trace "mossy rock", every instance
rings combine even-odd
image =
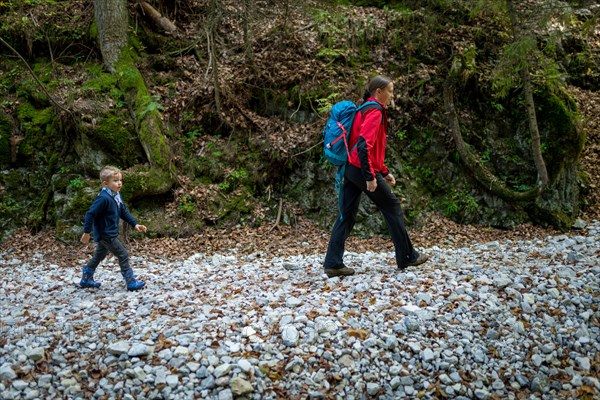
[[[580,173],[577,165],[573,162],[563,168],[554,182],[536,201],[534,205],[528,208],[531,219],[534,223],[545,226],[551,225],[557,229],[565,230],[571,228],[584,206],[585,199],[584,194],[585,181]]]
[[[95,145],[94,144],[87,135],[83,134],[74,142],[74,150],[78,157],[77,163],[82,167],[91,170],[100,171],[104,165],[118,164],[112,156],[108,153],[107,153],[103,147]]]
[[[17,201],[10,193],[0,193],[0,241],[1,241],[8,237],[9,233],[22,226],[27,219],[29,213],[28,204],[30,203],[23,201]]]
[[[49,174],[45,168],[37,170],[32,170],[24,168],[15,168],[1,171],[0,176],[0,186],[4,188],[0,196],[0,230],[13,229],[17,227],[26,226],[33,228],[38,228],[45,222],[45,209],[49,194],[48,185],[47,183]]]
[[[117,80],[116,76],[108,72],[104,72],[100,64],[92,64],[86,68],[90,78],[88,80],[84,85],[84,89],[91,90],[94,94],[102,96],[110,96],[115,101],[122,101],[124,98],[124,94],[120,92],[117,86]]]
[[[48,188],[48,181],[49,173],[46,168],[42,168],[35,170],[24,168],[15,168],[3,171],[0,175],[0,184],[4,187],[5,191],[19,201],[36,200],[39,198],[39,194]]]
[[[536,96],[536,105],[538,109],[540,131],[544,134],[543,142],[546,146],[543,153],[551,180],[556,179],[561,170],[578,159],[583,150],[585,142],[585,132],[577,127],[577,121],[578,117],[575,104],[573,100],[567,93],[561,92],[556,94],[546,90]]]
[[[98,148],[112,160],[111,163],[121,165],[126,168],[141,162],[145,159],[144,152],[138,139],[135,131],[135,127],[130,123],[128,112],[124,109],[120,109],[104,115],[98,119],[95,128],[87,131],[86,140],[82,140],[82,144],[89,140],[91,149]],[[88,149],[83,149],[82,153],[88,152]]]
[[[52,206],[48,211],[47,219],[54,222],[57,236],[63,240],[70,242],[78,240],[82,230],[82,223],[86,213],[100,189],[100,183],[98,179],[90,179],[75,173],[57,173],[52,176],[51,182],[52,196]]]
[[[232,223],[236,223],[242,216],[251,212],[255,201],[248,189],[242,186],[230,193],[229,194],[221,193],[209,199],[205,205],[209,211],[210,215],[214,216],[216,222],[220,221],[223,222],[227,220]]]
[[[0,112],[0,166],[8,165],[11,161],[11,156],[12,152],[10,140],[14,127],[12,122],[10,118],[5,115],[4,113]]]
[[[147,196],[157,195],[166,193],[173,187],[175,180],[171,175],[170,171],[157,168],[153,168],[146,164],[140,164],[123,171],[123,187],[121,191],[124,201],[128,202],[129,200]]]
[[[23,140],[17,145],[17,162],[21,165],[30,165],[36,167],[39,165],[43,165],[47,166],[56,162],[60,151],[63,145],[63,138],[60,133],[61,129],[60,124],[52,107],[47,107],[40,110],[29,103],[23,103],[17,109],[17,115],[23,137]]]

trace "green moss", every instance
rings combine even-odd
[[[52,178],[52,186],[54,191],[60,193],[65,193],[72,179],[79,178],[81,177],[78,175],[68,174],[64,174],[56,173]]]
[[[22,103],[17,108],[17,115],[18,119],[22,122],[31,122],[35,118],[37,122],[44,122],[48,123],[52,120],[48,113],[43,114],[30,103]],[[42,119],[41,116],[46,114],[46,118]]]
[[[139,139],[143,146],[147,157],[151,165],[163,169],[168,169],[173,176],[175,173],[174,168],[170,161],[170,153],[163,130],[167,129],[162,123],[159,112],[161,108],[157,103],[153,102],[149,94],[144,81],[134,62],[137,57],[131,48],[126,48],[123,51],[119,60],[115,66],[118,79],[118,85],[125,94],[127,102],[135,110],[137,126],[136,127]]]
[[[19,189],[23,186],[24,178],[22,171],[14,169],[16,170],[9,170],[1,175],[0,174],[1,181],[6,190],[5,192],[14,194],[19,192]]]
[[[137,163],[143,160],[143,152],[132,125],[129,122],[127,111],[123,110],[115,110],[110,114],[106,114],[97,121],[96,129],[93,131],[93,135],[90,139],[94,140],[106,152],[114,157],[118,164],[128,167]]]
[[[41,90],[40,85],[25,69],[21,69],[21,79],[19,79],[15,82],[16,94],[21,98],[33,103],[38,107],[49,106],[51,102],[46,93],[46,91],[52,92],[52,88],[55,86],[52,82],[52,66],[48,63],[40,63],[33,66],[35,76],[43,83],[45,90],[47,91]]]
[[[554,93],[548,90],[544,90],[536,95],[536,102],[540,131],[543,136],[542,141],[543,156],[545,160],[551,180],[555,179],[565,163],[573,162],[579,159],[584,147],[585,141],[585,134],[583,130],[578,129],[577,122],[579,117],[576,111],[576,105],[566,92]]]
[[[565,231],[569,229],[572,226],[574,219],[571,215],[561,210],[553,209],[553,210],[542,207],[528,207],[528,214],[532,221],[537,224],[543,226],[551,226],[557,229]]]
[[[39,81],[46,85],[51,82],[52,82],[53,78],[53,66],[49,63],[46,62],[42,63],[38,63],[34,64],[32,68],[35,75]]]
[[[10,137],[13,130],[13,125],[10,119],[5,117],[3,113],[0,113],[0,165],[6,165],[11,162],[11,151]]]
[[[254,199],[250,192],[244,187],[236,189],[233,193],[227,194],[222,192],[208,200],[205,206],[210,210],[210,215],[216,216],[217,220],[226,220],[234,222],[240,219],[242,216],[251,212]]]
[[[235,191],[233,196],[230,197],[225,206],[225,210],[229,213],[234,212],[238,214],[246,214],[252,211],[253,198],[250,192],[245,188],[241,188]]]
[[[62,144],[62,138],[60,134],[60,127],[53,108],[36,109],[32,104],[26,102],[21,104],[17,108],[17,115],[24,138],[18,145],[18,155],[28,163],[38,163],[44,159],[44,165],[54,157],[56,159],[56,153]]]
[[[116,88],[116,83],[117,79],[113,74],[107,73],[102,72],[101,67],[92,65],[88,70],[91,78],[84,84],[84,88],[87,89],[93,90],[97,93],[107,93]]]
[[[95,185],[90,188],[90,190],[86,190],[85,188],[81,188],[75,191],[71,191],[69,194],[72,201],[69,202],[68,215],[73,216],[75,221],[82,221],[86,213],[90,207],[94,199],[99,191],[99,185],[94,181]]]
[[[97,22],[95,18],[92,21],[92,23],[89,28],[89,32],[88,32],[91,39],[95,41],[98,39],[99,35]]]
[[[51,193],[48,187],[48,174],[45,168],[41,168],[37,171],[33,171],[25,168],[15,168],[4,171],[0,176],[0,186],[4,188],[3,194],[0,194],[0,222],[0,229],[12,228],[26,225],[32,228],[38,228],[45,220],[45,210]]]
[[[121,192],[125,201],[139,197],[143,195],[146,196],[162,194],[168,192],[173,185],[173,181],[168,170],[163,170],[156,168],[152,168],[147,165],[140,164],[123,171],[123,187]]]

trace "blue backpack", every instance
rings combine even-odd
[[[359,108],[351,100],[344,100],[337,103],[331,108],[328,121],[322,131],[324,142],[324,154],[326,159],[335,166],[342,167],[346,164],[351,151],[349,147],[350,134],[356,113],[368,106],[375,106],[381,110],[381,106],[377,102],[371,101],[363,103]]]
[[[349,143],[352,126],[356,113],[368,107],[382,110],[382,108],[376,101],[369,101],[364,103],[358,107],[350,100],[343,100],[333,105],[330,111],[329,118],[325,126],[322,131],[324,142],[324,155],[330,164],[338,167],[335,182],[335,187],[338,193],[338,207],[340,211],[340,219],[342,219],[341,202],[342,204],[342,194],[341,189],[345,172],[345,168],[350,154],[356,146],[356,143],[350,150]]]

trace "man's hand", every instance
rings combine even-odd
[[[375,191],[377,187],[377,183],[376,179],[374,179],[370,181],[365,182],[367,183],[367,191],[372,192],[374,192]]]
[[[396,181],[394,176],[390,173],[389,174],[384,177],[386,178],[384,178],[387,183],[392,186],[395,185]]]
[[[143,225],[137,224],[139,225],[136,225],[134,229],[138,231],[147,232],[147,227]]]
[[[85,244],[89,243],[90,239],[90,234],[88,233],[84,233],[81,238],[80,241],[81,243]]]

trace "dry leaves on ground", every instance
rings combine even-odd
[[[187,258],[196,253],[215,254],[219,253],[226,254],[234,249],[239,254],[259,253],[270,257],[279,256],[322,254],[326,252],[329,236],[329,232],[320,228],[311,220],[301,220],[294,226],[280,226],[274,230],[272,225],[265,225],[255,228],[245,226],[228,229],[210,227],[189,237],[176,239],[166,238],[129,240],[130,255],[155,260],[177,260]],[[428,249],[436,245],[440,247],[464,247],[476,242],[484,243],[495,240],[525,240],[537,237],[541,238],[559,233],[555,230],[529,225],[523,225],[511,230],[506,230],[460,225],[440,216],[431,216],[420,230],[409,230],[413,244],[419,249]],[[80,266],[81,260],[90,258],[95,245],[68,244],[57,239],[52,229],[36,233],[22,229],[11,238],[0,244],[0,253],[23,260],[32,259],[37,253],[61,266]],[[393,251],[393,244],[387,236],[376,235],[368,238],[350,237],[345,248],[353,252],[380,251]]]

